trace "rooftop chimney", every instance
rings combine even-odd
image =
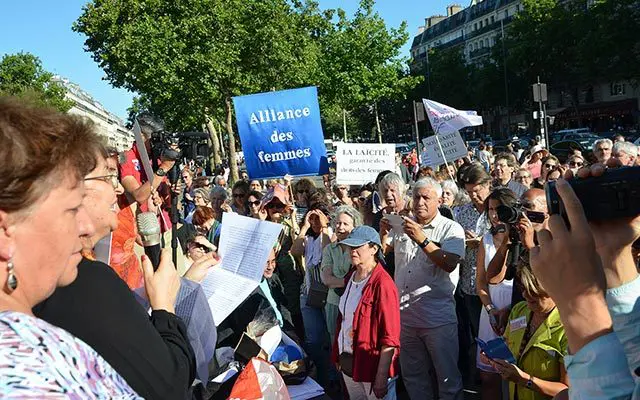
[[[462,10],[462,7],[458,4],[452,4],[447,7],[447,17],[450,17],[456,14]]]

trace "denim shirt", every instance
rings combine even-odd
[[[640,365],[640,276],[633,281],[617,288],[607,290],[607,301],[613,322],[614,332],[600,337],[584,346],[579,352],[572,356],[565,357],[565,363],[570,383],[570,398],[584,400],[627,399],[640,400],[640,380],[634,372]]]

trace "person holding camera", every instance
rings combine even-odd
[[[129,197],[139,204],[142,211],[146,210],[152,194],[160,185],[164,183],[166,175],[173,167],[176,161],[162,156],[158,168],[154,173],[153,184],[145,172],[137,144],[134,142],[133,147],[124,154],[125,160],[120,166],[120,171],[121,183]],[[144,140],[144,145],[148,154],[151,154],[151,136],[154,130],[152,126],[144,123],[141,126],[141,133]]]
[[[640,313],[637,306],[640,292],[640,278],[633,259],[632,244],[640,238],[640,215],[602,221],[588,221],[594,215],[586,215],[580,199],[566,180],[562,179],[556,183],[557,193],[562,200],[566,211],[568,223],[559,215],[551,215],[547,229],[539,233],[540,245],[531,251],[530,261],[534,272],[556,303],[565,329],[571,353],[565,360],[573,398],[592,399],[640,399],[640,358],[638,330],[640,326]],[[605,166],[599,164],[578,171],[578,176],[586,181],[591,176],[598,176],[609,173]],[[573,173],[566,173],[566,178],[572,177]]]
[[[503,334],[511,304],[513,287],[513,280],[504,278],[498,282],[489,283],[486,274],[486,270],[499,248],[510,242],[508,227],[498,219],[498,206],[504,206],[511,207],[515,205],[517,200],[513,192],[506,188],[500,188],[493,191],[485,201],[485,213],[491,224],[491,230],[483,235],[478,250],[476,273],[476,291],[483,305],[480,317],[478,338],[485,342],[495,339]],[[478,355],[476,363],[482,382],[482,398],[488,400],[500,398],[501,388],[500,378],[495,368],[480,357],[480,347],[477,348]]]

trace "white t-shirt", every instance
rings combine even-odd
[[[354,282],[355,273],[354,273],[348,283],[344,293],[343,294],[340,299],[339,306],[339,310],[343,317],[338,339],[339,353],[345,352],[353,354],[353,321],[356,309],[361,299],[363,289],[370,277],[370,276],[359,282]]]

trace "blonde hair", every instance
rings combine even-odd
[[[533,296],[538,297],[548,297],[547,293],[537,278],[534,274],[528,261],[521,258],[520,262],[518,263],[517,272],[518,277],[519,277],[522,290]]]

